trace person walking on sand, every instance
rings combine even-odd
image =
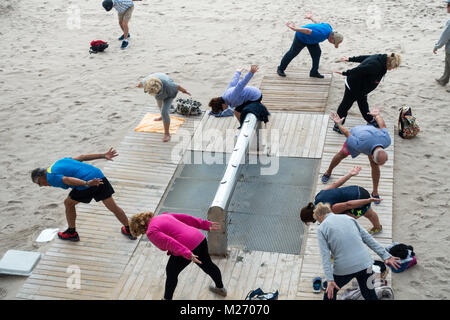
[[[240,79],[243,69],[237,69],[232,80],[225,91],[222,96],[213,98],[209,101],[209,106],[214,114],[218,114],[229,109],[233,110],[236,117],[240,122],[240,115],[243,109],[249,104],[253,102],[262,102],[262,95],[261,90],[253,86],[247,86],[248,83],[254,75],[260,68],[256,65],[251,65],[250,70],[240,81]]]
[[[318,203],[328,203],[333,213],[338,214],[346,214],[356,219],[364,216],[371,222],[373,226],[368,232],[373,235],[382,231],[382,226],[376,213],[371,207],[371,203],[374,202],[381,201],[379,199],[371,197],[368,191],[364,188],[356,185],[340,187],[352,177],[358,175],[361,170],[361,166],[354,166],[349,172],[349,173],[328,187],[322,190],[315,196],[314,203],[311,202],[301,210],[300,217],[305,224],[312,223],[316,221],[313,217],[314,210]]]
[[[333,112],[331,118],[345,136],[347,138],[342,148],[333,158],[327,170],[323,175],[321,179],[323,183],[327,183],[331,175],[334,168],[344,159],[351,154],[352,159],[362,153],[367,155],[370,161],[373,186],[373,190],[371,196],[374,198],[379,198],[378,187],[380,176],[380,166],[385,164],[388,159],[388,155],[385,150],[391,143],[391,139],[383,119],[380,114],[380,109],[375,107],[372,111],[371,114],[377,122],[378,128],[371,125],[363,125],[354,127],[350,131],[342,126],[343,119]],[[378,200],[375,204],[379,204]]]
[[[345,82],[345,90],[343,99],[338,108],[337,113],[339,117],[344,118],[344,123],[348,113],[355,101],[357,102],[361,113],[366,122],[377,127],[377,123],[369,112],[369,107],[367,97],[369,93],[375,90],[388,70],[392,70],[398,68],[401,63],[401,55],[394,53],[389,54],[380,54],[360,56],[350,57],[344,57],[339,61],[346,62],[359,62],[360,64],[355,68],[342,72],[335,72],[346,77]],[[337,125],[334,125],[333,130],[341,134]]]
[[[71,188],[72,189],[68,196],[64,202],[68,229],[63,232],[58,232],[58,237],[63,240],[78,241],[81,239],[76,231],[76,205],[81,202],[86,203],[90,203],[93,198],[98,202],[102,201],[106,208],[112,212],[123,225],[121,229],[121,233],[133,240],[137,239],[130,234],[128,219],[124,211],[117,205],[112,196],[114,193],[114,189],[100,169],[83,162],[98,159],[105,159],[110,161],[119,154],[111,147],[106,153],[100,154],[89,154],[71,158],[67,157],[57,161],[47,169],[43,168],[36,168],[31,173],[31,178],[33,182],[41,187],[46,186],[57,187],[65,189]]]
[[[441,85],[444,86],[449,82],[450,78],[450,18],[447,22],[446,27],[441,36],[439,40],[435,45],[435,46],[432,53],[437,54],[437,50],[444,46],[446,51],[445,64],[444,74],[440,78],[435,80]],[[447,0],[447,12],[450,13],[450,0]],[[450,93],[450,90],[446,90],[449,91]]]
[[[220,224],[216,222],[212,222],[183,214],[166,213],[156,216],[151,212],[144,212],[132,216],[130,223],[130,229],[132,234],[137,237],[145,233],[152,244],[161,250],[166,251],[170,257],[166,266],[166,277],[164,297],[165,300],[172,300],[178,281],[178,276],[192,261],[198,265],[203,271],[211,277],[215,284],[208,287],[211,291],[222,296],[226,296],[227,292],[223,284],[220,270],[211,259],[208,250],[207,238],[198,229],[209,231],[220,230]]]
[[[391,266],[395,269],[400,268],[399,258],[393,256],[366,231],[359,224],[356,220],[346,215],[333,214],[329,205],[319,202],[314,211],[314,219],[318,221],[320,225],[317,230],[318,240],[324,273],[327,286],[323,299],[327,300],[331,299],[335,300],[337,292],[355,277],[357,279],[361,293],[365,300],[378,300],[373,284],[374,274],[372,268],[374,261],[366,246],[373,250],[383,260],[386,265]],[[330,252],[334,258],[332,264]]]
[[[305,25],[299,28],[296,27],[294,23],[290,22],[286,23],[286,26],[295,32],[294,39],[290,49],[283,57],[277,69],[277,74],[282,77],[286,77],[285,70],[293,59],[303,50],[305,46],[307,47],[312,59],[312,67],[310,73],[310,77],[323,78],[325,77],[319,73],[319,67],[321,52],[320,43],[326,40],[331,43],[333,43],[336,49],[343,40],[343,36],[339,33],[333,30],[330,24],[322,22],[313,18],[312,13],[306,13],[305,18],[310,20],[314,23]]]
[[[105,10],[109,12],[113,7],[117,10],[118,14],[119,25],[123,32],[122,36],[117,39],[122,42],[121,49],[125,49],[128,45],[128,40],[130,37],[129,28],[128,24],[131,18],[134,9],[134,5],[133,1],[139,1],[137,0],[104,0],[102,4]]]
[[[144,92],[149,94],[155,97],[158,107],[161,113],[161,116],[154,119],[156,121],[163,121],[164,131],[163,142],[168,142],[170,139],[170,117],[169,112],[173,101],[177,95],[179,90],[186,95],[191,95],[188,91],[173,81],[170,77],[163,73],[153,73],[142,80],[136,87],[144,88]]]

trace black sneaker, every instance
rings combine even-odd
[[[368,125],[371,125],[377,128],[379,128],[379,126],[377,122],[375,121],[377,120],[373,120],[370,122],[368,122]]]
[[[310,77],[320,78],[324,78],[324,76],[318,72],[314,73],[311,73],[310,71]]]
[[[128,40],[123,40],[122,42],[121,49],[125,49],[128,45]]]
[[[80,240],[78,233],[76,231],[72,233],[68,231],[70,230],[68,228],[67,230],[63,232],[59,232],[58,235],[59,239],[63,240],[67,240],[76,242]]]
[[[343,134],[337,125],[335,124],[333,128],[334,131],[340,134]]]
[[[122,226],[121,231],[122,234],[126,236],[130,239],[132,240],[136,240],[137,238],[138,237],[134,237],[130,232],[128,232],[125,226]]]
[[[117,39],[120,41],[124,40],[124,35],[123,35]],[[128,32],[128,38],[132,37],[131,36]]]
[[[278,67],[277,70],[277,74],[282,77],[286,77],[286,75],[284,71],[279,68],[281,67]]]

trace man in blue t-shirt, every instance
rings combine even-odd
[[[342,148],[332,159],[328,169],[323,175],[321,179],[323,183],[327,183],[334,168],[344,159],[351,154],[352,159],[362,153],[368,156],[370,162],[372,175],[373,189],[371,196],[374,198],[379,198],[378,187],[380,176],[380,166],[385,164],[388,159],[388,155],[385,149],[389,147],[391,143],[391,139],[383,118],[381,117],[379,108],[374,108],[370,113],[378,124],[378,128],[371,125],[356,126],[349,131],[341,125],[345,118],[340,118],[337,114],[332,113],[331,117],[340,130],[347,138]],[[379,205],[379,202],[374,203]]]
[[[277,69],[277,73],[279,76],[286,77],[285,70],[289,64],[302,50],[306,46],[308,49],[312,59],[312,68],[310,72],[310,77],[323,78],[325,77],[319,73],[319,67],[321,52],[319,43],[327,40],[338,48],[339,44],[343,41],[343,37],[340,33],[333,31],[332,27],[327,23],[323,23],[313,18],[311,13],[307,13],[304,18],[310,19],[313,23],[297,28],[296,28],[294,23],[287,23],[286,26],[296,32],[291,48],[283,57]]]
[[[114,190],[112,186],[104,175],[101,170],[89,164],[83,163],[85,161],[101,159],[111,160],[119,154],[111,147],[110,150],[103,154],[97,154],[81,155],[77,157],[60,159],[48,168],[37,168],[32,171],[31,176],[32,181],[40,186],[49,186],[67,189],[71,188],[72,190],[64,202],[68,227],[66,231],[58,233],[58,237],[63,240],[79,241],[79,236],[76,230],[76,211],[75,207],[79,202],[90,203],[92,199],[100,201],[112,212],[123,225],[121,232],[132,240],[137,239],[130,234],[128,219],[125,213],[115,202],[112,196]]]

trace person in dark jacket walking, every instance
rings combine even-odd
[[[341,58],[341,62],[358,62],[361,64],[355,68],[342,72],[335,72],[346,77],[345,84],[345,93],[342,101],[338,108],[337,113],[340,118],[346,118],[349,111],[355,101],[357,102],[361,113],[363,117],[368,123],[377,127],[377,123],[370,113],[367,97],[369,93],[375,90],[388,70],[392,70],[399,67],[401,63],[401,56],[395,53],[389,54],[384,54],[366,55],[351,57],[345,57]],[[332,130],[341,133],[337,125]]]

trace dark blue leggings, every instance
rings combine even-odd
[[[335,282],[340,289],[344,286],[354,278],[356,278],[358,282],[361,293],[365,300],[379,300],[373,287],[370,289],[367,287],[369,278],[373,275],[373,271],[367,272],[369,270],[365,269],[355,273],[347,275],[333,275]],[[338,291],[337,289],[334,289],[333,300],[336,300],[336,295]],[[326,291],[324,295],[324,300],[329,300]]]
[[[318,72],[321,54],[321,49],[319,44],[306,44],[299,40],[294,35],[294,39],[290,49],[284,56],[281,60],[279,68],[284,71],[292,60],[300,53],[305,46],[307,47],[311,56],[312,60],[312,66],[311,73],[316,73]]]

